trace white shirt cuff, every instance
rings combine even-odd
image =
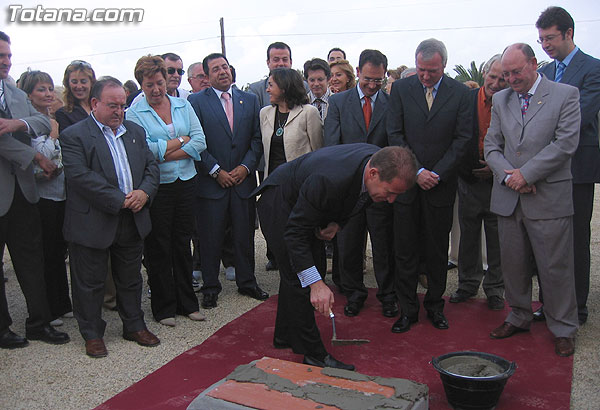
[[[309,268],[304,270],[297,274],[303,288],[304,288],[322,279],[320,274],[314,265]]]
[[[214,174],[217,170],[218,169],[220,168],[219,164],[215,164],[217,165],[214,165],[212,169],[210,170],[209,175],[210,175]]]

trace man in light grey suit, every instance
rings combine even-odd
[[[29,315],[26,322],[26,337],[31,340],[39,340],[53,344],[63,344],[70,340],[67,334],[56,330],[49,324],[50,314],[46,296],[43,268],[43,257],[40,219],[36,204],[39,198],[34,177],[33,167],[36,162],[49,177],[56,170],[56,166],[31,147],[30,137],[50,133],[50,124],[48,119],[34,109],[24,93],[14,87],[6,81],[11,65],[10,38],[0,30],[0,243],[6,243],[11,254],[14,269],[26,301]],[[5,294],[4,280],[0,280],[0,348],[16,348],[28,346],[28,340],[12,332],[9,327],[12,323]]]
[[[580,93],[581,123],[579,145],[572,161],[574,214],[573,218],[575,263],[575,283],[579,324],[586,323],[588,316],[587,302],[590,282],[590,224],[593,210],[594,196],[594,184],[600,182],[600,150],[598,142],[598,113],[600,109],[600,61],[582,52],[574,43],[574,21],[567,11],[560,7],[550,7],[542,12],[536,23],[539,34],[539,42],[549,57],[553,58],[554,62],[546,65],[539,70],[548,79],[577,87]]]
[[[574,354],[574,338],[578,329],[573,269],[573,220],[571,158],[578,146],[580,118],[578,90],[574,87],[552,82],[536,72],[537,60],[530,46],[520,43],[509,46],[503,53],[502,62],[503,76],[511,88],[496,93],[493,98],[492,119],[484,143],[485,159],[495,175],[490,210],[497,214],[506,297],[512,309],[505,322],[490,333],[491,338],[501,339],[529,329],[532,318],[530,258],[533,252],[541,280],[544,284],[545,306],[548,327],[555,337],[555,353],[561,357]]]

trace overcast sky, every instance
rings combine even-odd
[[[325,58],[329,48],[340,47],[345,50],[352,65],[356,65],[361,51],[366,48],[375,48],[387,55],[390,68],[403,64],[414,67],[414,50],[421,40],[433,37],[444,41],[450,57],[445,71],[454,75],[452,68],[457,64],[468,66],[473,59],[479,64],[513,42],[527,42],[533,47],[539,60],[549,59],[536,42],[538,34],[534,24],[542,10],[557,3],[569,11],[575,20],[575,42],[584,52],[600,58],[600,8],[595,0],[565,0],[553,3],[535,0],[478,1],[474,0],[439,0],[363,1],[347,0],[336,2],[312,1],[298,2],[253,0],[208,1],[204,0],[152,1],[123,1],[107,0],[96,3],[104,8],[144,8],[143,23],[10,23],[8,5],[16,3],[11,0],[0,0],[3,30],[11,37],[13,54],[11,75],[16,78],[29,67],[50,73],[57,85],[61,83],[66,64],[75,59],[82,59],[92,64],[97,76],[112,75],[123,81],[134,78],[133,71],[137,59],[142,55],[175,52],[182,57],[185,68],[212,52],[221,52],[219,18],[224,17],[228,60],[236,67],[238,86],[255,81],[266,75],[266,47],[274,41],[284,41],[292,48],[293,68],[301,68],[306,60],[315,57]],[[55,1],[38,0],[22,6],[34,8],[38,3],[47,8],[83,7],[84,2],[67,0]],[[181,86],[190,89],[185,78]]]

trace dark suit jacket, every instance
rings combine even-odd
[[[440,183],[430,190],[424,191],[426,200],[433,206],[450,206],[454,203],[457,184],[457,167],[464,154],[472,133],[472,109],[468,87],[444,75],[430,111],[427,106],[424,89],[417,76],[411,77],[394,82],[390,96],[387,123],[389,145],[408,146],[416,156],[418,166],[434,172],[440,177]],[[415,198],[419,186],[415,185],[412,189],[396,197],[399,203],[411,203]]]
[[[324,126],[324,145],[327,146],[342,144],[363,142],[384,147],[388,145],[386,125],[386,116],[388,104],[388,98],[387,94],[380,90],[378,93],[368,131],[366,128],[361,103],[359,97],[357,88],[356,87],[341,93],[331,95],[328,101],[329,105],[327,115]]]
[[[479,151],[479,133],[478,110],[478,95],[481,88],[469,90],[469,95],[472,100],[472,134],[470,139],[465,148],[465,154],[463,158],[459,163],[458,169],[458,173],[462,180],[470,184],[480,181],[471,173],[473,169],[483,168],[479,162],[480,158]]]
[[[39,197],[33,171],[33,161],[36,151],[31,146],[31,136],[25,132],[18,132],[9,134],[0,134],[0,216],[6,215],[13,201],[15,177],[18,181],[20,189],[29,203],[38,203]],[[27,122],[30,128],[32,135],[36,136],[50,133],[50,123],[48,118],[36,110],[31,104],[25,93],[4,81],[4,90],[6,103],[13,119],[21,119]]]
[[[211,177],[209,173],[215,165],[219,164],[223,171],[230,171],[239,165],[243,164],[249,169],[250,173],[242,183],[231,188],[242,198],[247,198],[256,186],[255,172],[262,153],[262,142],[260,130],[259,113],[260,108],[256,96],[233,88],[232,93],[232,98],[234,114],[234,132],[232,133],[225,112],[219,99],[212,88],[208,88],[197,93],[191,94],[188,98],[199,119],[205,134],[207,149],[201,153],[201,161],[196,163],[197,173],[197,195],[202,198],[216,199],[221,198],[226,194],[227,189],[221,187],[215,179]]]
[[[279,186],[287,203],[292,210],[289,216],[284,236],[293,268],[298,272],[315,265],[312,256],[311,246],[316,228],[326,226],[332,221],[343,227],[349,218],[360,211],[356,206],[362,188],[364,168],[371,156],[380,148],[369,144],[346,144],[332,147],[326,147],[304,155],[280,166],[252,194],[257,195],[270,186]]]
[[[595,183],[600,182],[600,151],[598,137],[598,113],[600,109],[600,60],[592,57],[579,50],[574,56],[564,73],[560,82],[577,87],[580,92],[581,121],[579,146],[572,160],[573,183]],[[554,81],[556,65],[553,60],[538,71],[542,73],[549,79]]]
[[[114,241],[119,221],[119,215],[126,195],[120,191],[117,177],[111,153],[105,138],[92,116],[71,126],[60,135],[64,167],[67,185],[67,195],[63,233],[66,240],[92,248],[107,249]],[[152,198],[158,189],[159,181],[159,171],[158,166],[146,142],[146,135],[144,129],[135,123],[125,120],[126,133],[122,136],[127,154],[132,176],[134,189],[141,189]],[[151,230],[149,210],[150,200],[145,207],[133,215],[140,237],[144,238]]]

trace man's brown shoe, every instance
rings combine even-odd
[[[137,343],[142,346],[155,346],[160,344],[160,340],[152,333],[146,329],[144,329],[136,332],[126,333],[123,334],[123,338],[126,340],[138,342]]]
[[[500,339],[507,338],[515,334],[515,333],[529,331],[529,329],[525,329],[517,327],[505,321],[502,325],[495,329],[490,333],[490,337],[494,339]]]
[[[105,345],[102,338],[97,339],[85,340],[86,355],[87,355],[93,358],[97,358],[106,357],[108,353]]]
[[[575,347],[574,346],[574,338],[558,337],[555,340],[555,353],[559,356],[563,357],[567,357],[574,354]]]

